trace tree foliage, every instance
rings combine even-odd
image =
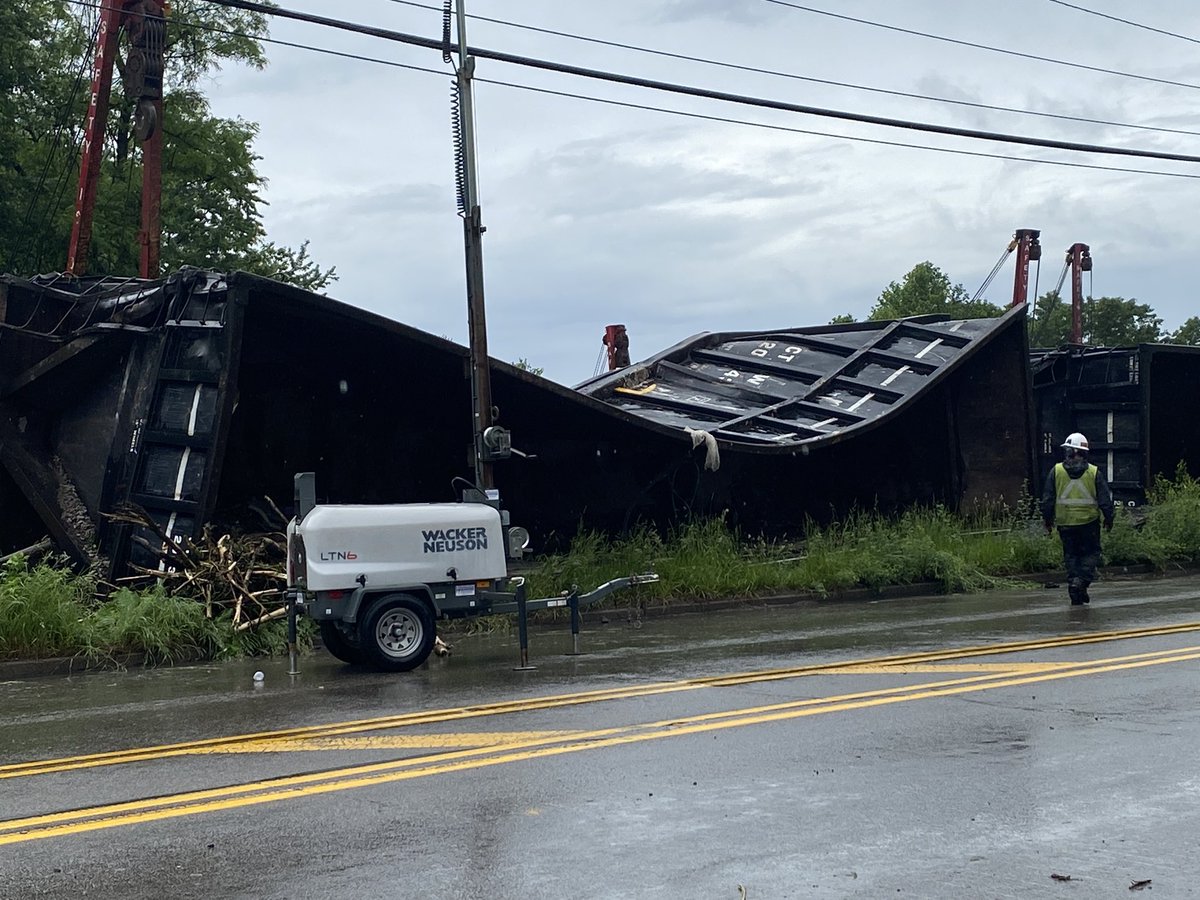
[[[1162,320],[1149,305],[1136,300],[1117,297],[1085,298],[1081,310],[1082,341],[1085,345],[1108,347],[1127,346],[1161,341],[1168,338],[1162,328]],[[1057,347],[1070,342],[1071,320],[1071,305],[1055,292],[1049,292],[1038,299],[1035,309],[1031,310],[1029,322],[1031,346],[1045,348]]]
[[[1200,345],[1200,317],[1193,316],[1188,319],[1174,332],[1169,336],[1169,342],[1177,344]]]
[[[1082,318],[1085,342],[1090,345],[1112,347],[1156,342],[1163,339],[1162,320],[1148,304],[1140,303],[1134,298],[1126,299],[1118,297],[1087,298],[1083,306]]]
[[[893,282],[883,291],[868,315],[870,320],[895,319],[910,316],[932,314],[943,314],[955,319],[992,317],[1002,313],[1002,309],[985,300],[973,300],[962,284],[951,284],[950,279],[937,267],[927,261],[917,265],[899,282]]]
[[[1087,346],[1113,347],[1160,342],[1200,345],[1200,317],[1193,316],[1172,333],[1163,330],[1163,321],[1149,304],[1120,297],[1085,298],[1081,312],[1082,341]],[[937,267],[927,261],[917,265],[899,282],[893,281],[880,295],[867,317],[872,320],[892,319],[925,314],[943,314],[955,318],[980,318],[998,316],[1005,310],[985,300],[973,300],[961,284],[955,284]],[[1071,305],[1056,292],[1046,292],[1027,310],[1030,345],[1037,348],[1055,348],[1071,342]],[[853,315],[838,315],[829,324],[854,323]]]
[[[214,116],[197,83],[226,63],[262,67],[267,63],[258,39],[267,31],[263,15],[220,7],[197,0],[175,0],[169,20],[163,131],[162,265],[166,272],[183,265],[249,271],[320,291],[336,277],[334,269],[323,269],[309,256],[307,242],[296,251],[268,241],[261,215],[265,180],[257,171],[253,143],[258,127],[253,123]],[[64,264],[73,216],[79,168],[78,135],[85,117],[94,55],[95,10],[62,0],[28,0],[20,5],[0,4],[0,270],[26,274],[58,269]],[[134,273],[138,267],[137,233],[140,226],[141,162],[132,127],[133,100],[125,95],[121,77],[114,78],[88,263],[89,272]]]

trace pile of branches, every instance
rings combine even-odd
[[[286,587],[286,538],[283,532],[244,534],[217,534],[207,525],[200,538],[195,540],[179,535],[169,535],[145,510],[135,506],[127,506],[108,516],[112,521],[133,527],[132,541],[149,551],[160,562],[154,568],[129,564],[133,574],[118,580],[119,586],[158,581],[173,595],[192,598],[204,603],[207,616],[212,619],[230,610],[235,631],[245,631],[285,615],[284,595]],[[283,527],[287,519],[268,498]]]

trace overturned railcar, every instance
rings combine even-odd
[[[895,510],[916,503],[942,503],[957,509],[981,503],[1014,503],[1032,475],[1031,419],[1023,306],[999,318],[951,321],[934,317],[781,330],[700,335],[633,367],[586,382],[577,390],[605,402],[652,433],[689,436],[700,445],[715,446],[719,468],[705,477],[687,478],[684,490],[698,490],[708,510],[727,509],[750,528],[768,530],[799,528],[807,516],[821,520],[856,506]]]
[[[1173,476],[1181,462],[1192,476],[1200,476],[1200,401],[1196,400],[1200,376],[1200,347],[1142,343],[1135,347],[1113,348],[1068,347],[1052,350],[1035,350],[1032,354],[1033,391],[1039,426],[1039,472],[1042,479],[1061,457],[1060,445],[1068,434],[1079,431],[1089,438],[1091,460],[1104,471],[1117,501],[1130,506],[1145,503],[1148,489],[1157,476]]]
[[[455,480],[470,476],[472,436],[466,348],[418,330],[315,294],[246,274],[185,270],[158,281],[4,277],[0,291],[0,548],[15,549],[47,533],[79,562],[100,559],[116,575],[135,564],[155,566],[155,535],[109,518],[126,504],[140,506],[170,535],[196,537],[203,527],[261,529],[274,521],[269,499],[288,512],[294,472],[315,470],[323,501],[356,503],[444,501],[456,496]],[[918,501],[956,506],[1014,499],[1033,472],[1033,432],[1023,308],[997,319],[950,322],[928,319],[699,336],[645,362],[570,389],[493,359],[493,399],[520,455],[496,465],[496,480],[514,521],[527,525],[543,548],[564,544],[581,526],[614,534],[643,521],[666,527],[696,515],[721,514],[748,530],[781,535],[856,506],[894,509]]]

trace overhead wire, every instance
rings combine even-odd
[[[1155,175],[1188,179],[1200,179],[1200,173],[1187,173],[1073,162],[933,146],[925,144],[849,135],[706,114],[592,96],[502,81],[475,76],[474,81],[567,98],[578,99],[613,106],[663,113],[706,121],[755,127],[776,131],[893,147],[920,150],[972,157],[1128,174]]]
[[[96,23],[85,30],[89,36],[67,99],[56,122],[49,150],[44,160],[41,173],[32,193],[22,223],[25,238],[21,245],[21,254],[27,252],[30,245],[43,230],[61,201],[71,167],[69,163],[63,165],[52,192],[53,202],[44,205],[37,227],[33,227],[34,210],[42,196],[44,188],[60,146],[64,143],[64,135],[70,130],[70,143],[73,148],[78,142],[76,138],[80,126],[68,124],[83,79],[90,66],[98,36],[99,22],[97,17]],[[41,267],[40,254],[36,266]],[[6,269],[12,268],[6,264]]]
[[[1146,125],[1018,108],[896,90],[815,77],[657,49],[475,14],[469,14],[468,19],[619,49],[744,72],[783,78],[834,87],[984,110],[1088,124],[1191,136],[1200,136],[1198,131]],[[437,12],[438,7],[413,0],[387,0],[393,4]]]
[[[811,106],[611,72],[478,47],[468,47],[467,51],[471,56],[537,69],[706,99],[718,100],[735,104],[949,136],[970,138],[1045,148],[1181,162],[1200,162],[1200,156],[1057,140],[927,123]],[[211,4],[260,13],[264,15],[294,20],[429,49],[442,49],[439,40],[260,3],[253,0],[205,0]]]
[[[950,44],[1071,68],[1194,90],[1200,90],[1200,84],[1186,82],[1112,69],[1003,48],[884,23],[807,6],[787,0],[762,0],[768,3],[814,14]]]
[[[1200,44],[1200,38],[1197,38],[1148,25],[1095,10],[1062,0],[1048,0],[1050,2],[1091,15],[1162,35],[1194,43]]]
[[[476,76],[474,81],[525,91],[625,108],[654,112],[699,120],[761,128],[770,130],[870,144],[928,151],[969,157],[1106,172],[1190,179],[1200,179],[1200,174],[1056,160],[971,150],[834,133],[686,111],[587,95],[535,86],[484,78]],[[274,38],[257,36],[209,25],[173,20],[176,25],[233,36],[248,37],[267,43],[331,56],[433,75],[443,78],[450,77],[445,71],[371,56]],[[74,5],[95,6],[94,0],[66,0]]]
[[[314,52],[340,58],[377,64],[424,73],[448,77],[444,70],[374,57],[356,53],[275,38],[198,22],[190,22],[172,14],[170,21],[171,26],[190,28],[196,30],[233,37],[246,38],[263,43]],[[102,9],[101,3],[96,0],[64,0],[70,5],[91,9]]]

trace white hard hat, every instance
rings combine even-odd
[[[1081,433],[1076,432],[1069,435],[1061,446],[1064,449],[1068,449],[1079,450],[1087,452],[1089,449],[1088,439]]]

